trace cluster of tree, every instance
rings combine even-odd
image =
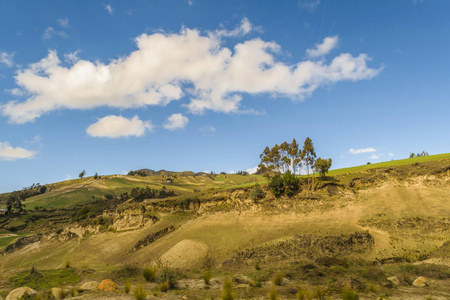
[[[16,211],[21,212],[24,206],[22,203],[25,199],[41,194],[45,193],[49,187],[46,185],[40,185],[39,182],[28,187],[25,187],[21,190],[13,192],[2,198],[2,202],[6,202],[6,211],[9,212]]]
[[[317,158],[311,138],[307,137],[304,142],[302,149],[294,138],[291,143],[286,142],[286,141],[279,145],[277,143],[273,148],[266,147],[260,156],[261,161],[258,167],[258,172],[267,172],[268,176],[270,176],[270,171],[280,173],[289,174],[284,181],[281,175],[277,177],[272,178],[273,184],[273,188],[274,193],[281,193],[281,190],[287,194],[293,194],[292,185],[289,187],[284,187],[284,185],[291,181],[290,177],[295,178],[295,174],[303,169],[306,171],[308,179],[307,184],[307,190],[314,189],[314,176],[317,171],[323,176],[328,172],[332,162],[331,158],[325,159]],[[276,186],[280,187],[283,181],[283,189],[274,188]],[[310,174],[312,171],[312,184],[310,184]],[[294,181],[291,182],[295,185]]]
[[[165,198],[170,197],[175,195],[174,191],[168,191],[164,185],[161,190],[152,189],[148,187],[142,189],[138,187],[131,190],[131,195],[130,193],[131,198],[133,198],[137,201],[143,201],[144,199]]]
[[[246,176],[250,174],[246,171],[239,171],[235,173],[238,175]]]
[[[127,175],[130,176],[140,176],[144,177],[148,175],[147,174],[145,171],[141,170],[136,170],[138,171],[129,171]]]
[[[423,151],[420,153],[414,154],[413,152],[411,153],[410,154],[409,158],[420,157],[424,156],[428,156],[429,155],[428,152]]]

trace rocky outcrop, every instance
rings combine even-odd
[[[20,249],[30,244],[40,241],[42,237],[42,234],[35,234],[37,235],[33,235],[19,238],[14,243],[9,245],[5,248],[5,252],[9,253]]]
[[[134,209],[127,209],[119,214],[114,220],[112,225],[109,227],[117,231],[121,231],[137,229],[149,225],[156,223],[158,220],[158,218],[146,212],[145,207],[141,206]]]
[[[19,299],[25,295],[25,294],[32,295],[37,293],[36,291],[28,287],[22,287],[15,289],[9,293],[9,294],[6,298],[6,300],[15,300]]]
[[[168,234],[176,230],[178,228],[173,226],[169,226],[162,229],[154,233],[148,235],[144,238],[138,241],[135,245],[133,249],[133,251],[135,251],[144,247],[150,244]]]
[[[98,283],[95,281],[89,281],[91,282],[86,282],[81,285],[80,290],[84,291],[87,290],[96,290],[98,286]]]
[[[421,277],[416,278],[413,283],[413,286],[418,287],[425,287],[427,284],[427,280],[426,278],[421,276]]]

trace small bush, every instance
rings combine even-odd
[[[323,299],[325,298],[325,294],[321,287],[319,286],[317,286],[316,289],[315,293],[315,297],[319,300]]]
[[[258,287],[258,288],[262,286],[262,283],[258,280],[256,280],[253,285],[253,287]]]
[[[126,294],[130,294],[129,293],[131,289],[131,284],[129,280],[127,280],[124,287],[124,291]]]
[[[278,271],[274,276],[272,281],[275,286],[281,286],[284,278],[284,273],[280,271]]]
[[[146,267],[143,271],[143,277],[144,277],[146,281],[150,282],[155,281],[157,269],[156,267]]]
[[[168,281],[166,281],[164,282],[159,285],[159,290],[162,292],[166,292],[170,289],[170,285]]]
[[[71,265],[70,260],[66,260],[65,262],[65,266],[66,268],[70,268],[70,263]]]
[[[265,198],[265,196],[266,196],[264,192],[261,188],[261,187],[258,183],[253,187],[251,195],[251,199],[256,202],[261,199]]]
[[[293,196],[294,194],[298,189],[299,183],[299,179],[293,174],[292,174],[289,169],[283,176],[282,180],[283,180],[284,189],[284,193],[289,197]]]
[[[70,297],[74,297],[77,293],[76,289],[72,287],[69,292],[70,293]]]
[[[206,270],[203,276],[204,283],[207,285],[209,285],[210,281],[211,277],[212,279],[212,275],[211,271],[207,270],[207,272]]]
[[[145,300],[147,296],[147,294],[144,290],[141,285],[138,285],[135,290],[134,295],[136,300]]]
[[[166,283],[166,281],[169,285],[170,290],[171,289],[175,288],[177,281],[176,276],[173,270],[167,267],[164,267],[161,271],[159,278],[159,283]]]
[[[259,271],[260,269],[261,271],[261,266],[257,263],[255,263],[255,269]]]
[[[358,300],[359,298],[357,293],[349,288],[348,288],[344,290],[342,294],[342,299],[345,300]]]
[[[224,300],[234,300],[235,298],[235,294],[232,292],[233,288],[233,283],[231,279],[232,278],[226,278],[223,283],[223,293],[221,299]]]
[[[269,299],[272,300],[276,300],[278,299],[277,292],[275,286],[272,286],[272,287],[269,292]]]
[[[269,186],[271,189],[275,197],[280,197],[284,192],[284,185],[282,177],[278,174],[277,173],[270,181]]]
[[[300,300],[310,300],[312,299],[312,295],[311,291],[307,290],[299,289],[297,294],[296,295],[297,299]]]
[[[377,293],[379,290],[379,288],[375,285],[371,283],[368,285],[368,287],[369,291],[373,293]]]

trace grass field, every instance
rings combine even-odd
[[[370,164],[352,167],[330,170],[327,175],[331,176],[335,175],[339,175],[347,173],[351,173],[358,172],[371,169],[391,167],[407,165],[417,163],[429,162],[441,160],[446,159],[450,159],[450,153],[443,154],[433,155],[428,156],[418,157],[405,159],[388,161],[384,162]]]

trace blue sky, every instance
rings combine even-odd
[[[334,168],[405,158],[412,152],[427,151],[432,154],[449,152],[449,71],[450,1],[337,1],[315,0],[305,1],[78,1],[0,1],[0,193],[39,183],[43,184],[76,177],[84,168],[88,174],[119,174],[140,168],[226,172],[251,169],[259,164],[259,155],[265,147],[294,138],[301,143],[308,136],[312,139],[319,157],[332,157]]]

